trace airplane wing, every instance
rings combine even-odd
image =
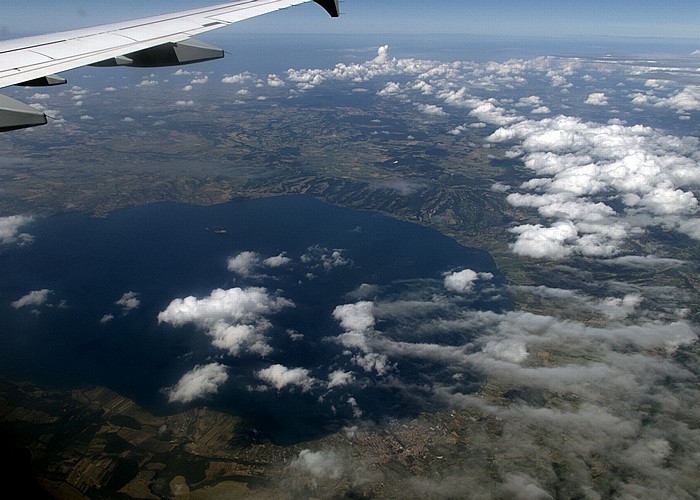
[[[0,89],[11,85],[32,86],[47,86],[67,83],[57,73],[87,65],[102,66],[127,66],[146,67],[169,66],[199,62],[224,57],[223,50],[193,39],[196,35],[254,17],[307,2],[312,0],[238,0],[210,6],[163,15],[75,30],[5,41],[0,41]],[[45,115],[32,107],[0,94],[0,132],[45,124],[47,120]],[[339,17],[338,0],[313,0],[320,5],[333,17]]]

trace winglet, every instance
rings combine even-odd
[[[338,0],[314,0],[314,2],[320,5],[333,17],[339,17],[339,9]]]

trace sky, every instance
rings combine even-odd
[[[631,37],[700,38],[697,28],[700,23],[700,4],[694,0],[675,0],[671,2],[644,0],[591,0],[586,2],[554,0],[491,0],[487,1],[449,0],[341,0],[342,20],[330,21],[320,7],[312,4],[296,7],[286,12],[272,14],[248,21],[235,28],[241,31],[262,32],[377,33],[400,33],[409,34],[456,33],[501,36],[564,37],[620,36]],[[65,2],[42,0],[29,0],[22,2],[4,2],[0,8],[0,37],[12,38],[29,33],[43,33],[110,22],[180,10],[218,3],[213,0],[158,0],[146,2],[131,0],[117,2],[102,0],[73,0]]]

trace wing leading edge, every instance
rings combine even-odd
[[[154,67],[187,64],[224,57],[222,50],[191,38],[197,35],[254,17],[311,1],[307,0],[237,0],[225,3],[163,15],[75,30],[0,42],[0,89],[11,85],[44,86],[66,83],[65,79],[54,74],[87,65]],[[47,122],[46,116],[32,107],[0,94],[0,132],[41,125]],[[339,17],[338,0],[312,0],[323,7],[332,17]]]

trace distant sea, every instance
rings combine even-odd
[[[381,285],[385,290],[411,280],[433,279],[440,283],[445,272],[467,268],[494,274],[496,283],[503,279],[488,253],[464,247],[433,230],[369,212],[339,208],[300,195],[231,202],[209,207],[161,203],[116,211],[105,218],[93,218],[72,212],[40,219],[25,229],[35,238],[29,246],[6,246],[0,250],[0,320],[1,328],[0,374],[14,380],[25,380],[65,389],[101,384],[129,397],[155,413],[175,413],[187,405],[168,403],[161,389],[172,385],[193,366],[219,360],[230,366],[230,379],[221,393],[206,401],[194,402],[248,417],[256,426],[281,441],[306,437],[337,423],[330,403],[324,406],[317,401],[318,394],[282,391],[259,393],[246,388],[261,382],[253,378],[254,371],[276,362],[291,367],[304,367],[324,378],[342,353],[339,345],[321,339],[343,333],[332,313],[336,306],[355,301],[347,295],[364,283]],[[214,288],[262,286],[295,302],[296,307],[273,316],[270,337],[275,353],[266,360],[254,355],[232,356],[212,346],[204,332],[193,327],[158,325],[157,316],[174,298],[207,296]],[[227,258],[251,250],[266,258],[284,253],[293,263],[283,271],[268,271],[268,275],[241,277],[227,270]],[[315,268],[311,277],[301,257],[312,249],[340,250],[348,264],[327,270]],[[51,289],[47,302],[39,307],[14,308],[10,304],[32,290]],[[114,303],[126,292],[138,292],[140,306],[126,314]],[[401,414],[403,402],[378,394],[384,400],[374,409],[377,417],[388,407]],[[305,334],[303,342],[291,342],[287,329]],[[364,407],[372,417],[371,395],[365,394]],[[115,317],[103,324],[99,321],[108,313]],[[484,307],[509,307],[506,301]],[[407,377],[412,367],[405,367]]]

